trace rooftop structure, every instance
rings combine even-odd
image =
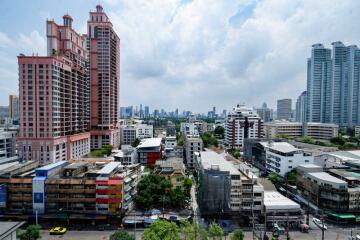
[[[267,211],[268,210],[288,210],[293,209],[300,210],[300,205],[297,203],[279,193],[280,192],[274,191],[265,191],[264,194],[264,205]]]

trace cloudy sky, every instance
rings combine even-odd
[[[311,0],[307,1],[287,0],[138,0],[106,0],[102,1],[82,0],[51,0],[2,0],[0,11],[0,105],[8,105],[8,94],[18,94],[18,76],[17,57],[18,53],[44,55],[46,47],[45,30],[45,22],[47,18],[61,23],[63,14],[68,13],[74,18],[74,29],[85,34],[89,9],[94,9],[96,4],[101,3],[110,18],[121,39],[121,106],[136,105],[141,103],[149,105],[151,109],[158,108],[173,109],[177,107],[181,110],[188,109],[198,112],[207,112],[213,105],[220,109],[229,109],[238,103],[244,103],[250,106],[260,106],[264,101],[274,108],[278,98],[296,98],[306,87],[306,59],[310,54],[311,44],[320,42],[330,47],[331,42],[340,40],[347,44],[360,44],[360,1],[356,0]]]

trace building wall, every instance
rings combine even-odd
[[[186,137],[185,142],[185,163],[188,168],[194,168],[195,166],[195,152],[199,152],[202,151],[203,147],[203,142],[201,138],[197,137],[193,137],[189,136],[190,137]]]
[[[287,119],[291,118],[292,108],[292,100],[290,99],[281,99],[277,101],[277,119]]]

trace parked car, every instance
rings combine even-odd
[[[327,226],[319,219],[317,218],[313,218],[313,221],[315,225],[316,225],[321,229],[327,230]]]
[[[52,228],[50,231],[50,235],[62,235],[66,233],[67,232],[67,228],[59,227],[54,227],[56,228]]]

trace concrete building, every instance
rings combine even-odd
[[[123,145],[121,149],[118,153],[114,155],[114,161],[121,162],[121,164],[125,166],[132,165],[137,163],[137,154],[136,149],[129,145]]]
[[[285,135],[291,138],[297,138],[307,136],[311,137],[317,140],[329,140],[334,137],[338,136],[339,126],[335,124],[325,123],[298,122],[278,121],[272,121],[274,122],[264,123],[264,130],[266,138],[270,139],[274,139],[281,135]]]
[[[63,25],[58,25],[52,20],[46,21],[47,39],[47,56],[26,56],[22,54],[18,57],[19,71],[19,86],[20,116],[20,131],[18,139],[19,158],[23,160],[38,160],[42,164],[80,157],[90,151],[89,116],[89,85],[86,68],[88,61],[88,52],[86,48],[86,38],[75,31],[72,27],[72,18],[66,14],[63,18]]]
[[[185,169],[186,169],[182,158],[169,158],[165,160],[157,160],[154,166],[154,172],[159,175],[163,176],[171,182],[173,190],[174,189],[184,189],[184,181],[187,176],[186,175]]]
[[[15,131],[7,131],[3,129],[0,129],[0,164],[8,162],[18,161],[16,146],[16,140],[17,132]]]
[[[353,127],[360,124],[360,115],[359,80],[360,50],[356,45],[345,46],[342,42],[332,42],[332,50],[326,48],[321,44],[313,44],[311,56],[308,60],[307,103],[308,121],[315,122],[322,122],[338,124],[341,127]]]
[[[121,129],[121,145],[131,145],[135,140],[137,138],[140,140],[147,138],[152,138],[153,136],[153,127],[152,125],[142,124],[131,124],[129,125],[122,125],[120,129]]]
[[[21,226],[25,224],[25,222],[0,222],[0,239],[5,240],[17,240],[17,229],[21,227]]]
[[[355,126],[355,130],[354,128],[355,132],[355,136],[359,137],[360,135],[360,126]]]
[[[90,56],[90,63],[88,66],[88,71],[90,75],[91,93],[91,116],[90,120],[91,130],[91,149],[101,148],[102,145],[109,144],[117,146],[120,144],[120,132],[118,124],[119,112],[120,107],[119,103],[120,81],[120,39],[114,30],[111,22],[101,6],[97,4],[95,12],[90,12],[87,29],[88,29],[87,39],[88,43],[88,49]]]
[[[166,135],[169,136],[176,136],[176,127],[174,123],[170,121],[168,121],[167,124],[166,131]]]
[[[9,118],[13,120],[19,120],[20,116],[20,110],[19,97],[16,95],[9,95]]]
[[[180,127],[180,131],[185,135],[199,135],[199,132],[197,126],[196,127],[195,123],[191,122],[181,122]]]
[[[313,156],[297,148],[286,142],[263,142],[262,144],[266,151],[266,168],[268,172],[274,172],[283,177],[284,177],[286,173],[292,170],[296,169],[297,166],[304,164],[313,164],[314,160]]]
[[[177,145],[177,143],[176,136],[169,136],[165,137],[165,149],[172,149],[176,147]]]
[[[305,91],[297,98],[296,105],[296,122],[306,122],[307,120],[306,116],[307,98],[307,92]]]
[[[281,99],[277,101],[277,119],[279,120],[283,119],[287,120],[291,118],[292,116],[292,100],[290,99]]]
[[[239,148],[243,146],[244,139],[261,138],[263,137],[263,124],[261,119],[258,115],[253,109],[243,106],[237,105],[237,107],[230,111],[226,119],[225,132],[225,144],[232,147]]]
[[[268,108],[266,103],[263,103],[262,107],[256,109],[257,113],[259,116],[263,121],[264,122],[268,122],[273,121],[273,110],[269,108]]]
[[[201,138],[197,136],[187,135],[185,138],[184,148],[185,156],[184,155],[185,163],[187,168],[194,168],[195,166],[195,153],[203,150],[203,142]]]
[[[163,146],[162,145],[162,139],[160,138],[149,138],[147,139],[143,139],[137,148],[137,157],[138,161],[141,165],[145,167],[152,168],[156,161],[161,159],[162,157]]]

